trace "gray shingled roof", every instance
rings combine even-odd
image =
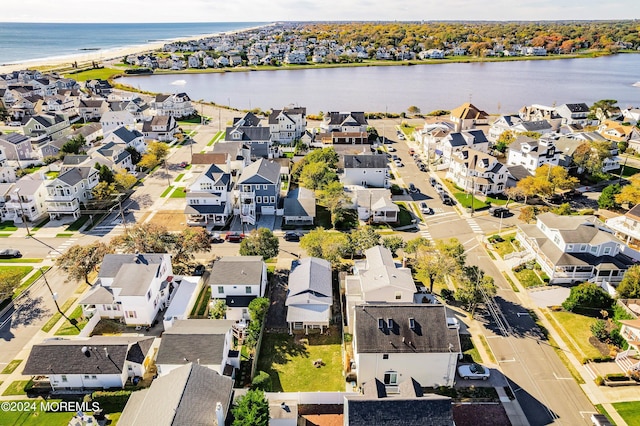
[[[366,125],[367,121],[364,112],[328,112],[327,115],[329,119],[328,125],[341,125],[346,122],[354,122],[360,125]]]
[[[72,168],[61,174],[56,179],[59,180],[71,186],[75,186],[75,185],[83,180],[83,177],[78,168]]]
[[[135,264],[138,262],[141,264],[153,264],[157,265],[161,264],[164,254],[148,254],[142,253],[137,255],[131,254],[108,254],[104,256],[103,261],[100,267],[99,277],[103,277],[114,278],[118,273],[122,265],[127,264]]]
[[[332,277],[331,266],[329,262],[318,258],[311,257],[301,259],[292,263],[292,268],[288,278],[288,293],[286,301],[286,305],[313,303],[332,303]]]
[[[212,269],[209,281],[209,285],[258,285],[261,283],[264,264],[261,256],[226,256],[215,262]]]
[[[161,340],[156,359],[156,364],[186,364],[190,362],[198,362],[202,365],[214,365],[221,364],[224,356],[223,349],[226,334],[236,321],[228,320],[190,319],[176,321],[172,327],[164,332]]]
[[[385,155],[368,154],[366,155],[344,155],[344,165],[345,169],[350,168],[370,168],[383,169],[387,167],[387,159]]]
[[[237,184],[276,184],[280,175],[280,166],[278,163],[261,158],[248,166],[244,169],[240,178]]]
[[[225,141],[235,141],[240,140],[248,142],[253,141],[269,141],[271,137],[270,129],[269,127],[255,126],[239,126],[237,127],[227,127],[226,132]],[[232,134],[236,132],[241,132],[241,138],[237,139],[233,138]]]
[[[125,127],[119,127],[119,128],[112,132],[114,134],[125,143],[128,143],[138,138],[143,136],[142,133],[137,130],[130,131],[130,130]]]
[[[383,305],[369,305],[355,306],[355,335],[356,352],[361,353],[454,353],[460,352],[460,343],[457,329],[448,328],[446,320],[446,309],[444,305],[387,304]],[[415,329],[410,328],[410,318],[414,319]],[[379,319],[384,320],[384,328],[379,328]]]
[[[314,192],[306,188],[299,187],[288,194],[284,201],[284,216],[311,216],[313,219],[316,215],[316,198]]]
[[[113,288],[122,288],[119,296],[142,296],[146,294],[153,279],[157,276],[158,270],[158,265],[153,265],[135,264],[131,263],[122,265],[115,277],[111,286]]]

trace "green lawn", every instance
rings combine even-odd
[[[22,280],[35,268],[32,266],[4,266],[0,265],[0,275],[7,273],[14,275],[14,273],[20,276],[20,280]],[[13,299],[25,288],[25,283],[23,283],[14,290]]]
[[[31,380],[25,380],[21,381],[15,381],[11,383],[3,393],[2,396],[6,396],[25,395],[25,387],[31,383]]]
[[[0,259],[0,263],[42,263],[44,259],[38,258],[19,258],[15,259]]]
[[[23,360],[13,360],[8,364],[7,364],[0,374],[10,374],[14,372]]]
[[[489,196],[486,197],[486,202],[495,205],[506,205],[508,200],[507,199],[506,197],[502,198],[496,198]]]
[[[55,426],[66,425],[71,420],[75,413],[66,411],[41,411],[41,408],[46,409],[47,403],[51,404],[60,402],[62,400],[52,399],[45,401],[41,399],[34,400],[14,401],[18,404],[29,404],[28,407],[33,409],[18,411],[3,411],[0,416],[2,425],[38,426]]]
[[[83,82],[88,80],[97,79],[109,79],[118,74],[122,74],[124,71],[112,68],[102,68],[100,69],[92,69],[75,73],[64,74],[64,76],[68,78],[72,78],[79,82]]]
[[[623,174],[622,172],[623,177],[629,177],[634,175],[638,173],[640,173],[640,169],[632,167],[628,165],[624,167],[624,169]]]
[[[14,291],[14,298],[16,297],[24,291],[32,284],[37,280],[39,279],[42,274],[38,271],[33,274],[26,280],[16,289]],[[40,268],[41,269],[46,273],[51,267],[50,266],[47,266]]]
[[[78,231],[89,219],[89,215],[83,215],[75,221],[66,228],[65,231],[71,232]]]
[[[520,282],[525,288],[529,287],[533,287],[545,285],[545,284],[539,277],[534,270],[524,268],[520,271],[514,273]]]
[[[62,316],[60,312],[56,312],[44,326],[43,326],[41,331],[48,332],[55,326]],[[65,302],[61,307],[62,312],[66,312],[73,304],[78,298],[72,297]]]
[[[60,233],[56,234],[56,238],[68,238],[73,236],[75,234],[68,232],[64,232],[66,233]]]
[[[412,224],[414,219],[411,213],[404,202],[398,202],[397,205],[399,206],[400,210],[398,214],[398,226],[400,227],[410,225]]]
[[[172,198],[186,198],[186,194],[185,189],[184,187],[176,187],[174,191],[171,193],[169,197]]]
[[[504,256],[513,252],[516,251],[516,247],[514,247],[515,233],[511,234],[505,235],[501,238],[505,241],[499,242],[495,242],[492,244],[495,249],[499,254],[500,256],[504,258]]]
[[[49,223],[50,219],[50,217],[47,217],[31,229],[32,232],[36,232],[37,231],[48,223]]]
[[[640,426],[640,401],[633,401],[629,402],[621,402],[612,404],[618,413],[624,420],[628,426]]]
[[[460,334],[460,339],[461,347],[463,355],[466,359],[466,361],[471,362],[482,363],[483,361],[482,357],[481,357],[479,352],[475,346],[470,335],[464,334]]]
[[[563,333],[570,336],[571,340],[567,342],[574,353],[579,360],[586,358],[600,358],[602,355],[599,350],[590,344],[588,339],[592,336],[591,327],[596,321],[596,318],[589,317],[569,312],[550,312],[550,315],[558,321],[562,326]],[[574,348],[575,344],[579,348]]]
[[[77,306],[72,313],[68,317],[70,318],[65,321],[55,333],[55,335],[78,335],[80,332],[88,322],[88,319],[82,319],[82,306]]]
[[[178,182],[184,177],[184,173],[179,174],[177,177],[176,177],[174,181],[177,182]]]
[[[274,391],[294,392],[299,391],[305,392],[324,391],[344,391],[345,383],[342,373],[343,369],[342,363],[340,335],[336,329],[332,327],[330,336],[317,334],[301,337],[308,340],[308,343],[296,343],[293,336],[286,334],[265,334],[263,338],[260,355],[258,362],[258,370],[267,372],[271,377]],[[313,361],[321,359],[324,364],[320,367],[315,367]]]
[[[162,198],[166,197],[173,188],[173,186],[170,186],[166,188],[160,196]]]
[[[465,208],[471,208],[471,202],[472,198],[470,194],[467,194],[459,192],[455,192],[453,195],[461,206]],[[480,210],[488,207],[487,203],[478,199],[475,195],[473,198],[473,207],[475,211]]]
[[[3,221],[5,222],[0,222],[0,231],[5,232],[10,232],[15,231],[19,228],[16,227],[12,221]]]

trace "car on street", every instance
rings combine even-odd
[[[179,166],[179,167],[184,168],[186,168],[189,164],[188,162],[184,161],[180,163]]]
[[[444,188],[438,183],[436,183],[434,187],[437,193],[438,192],[440,194],[444,193]]]
[[[437,182],[435,178],[431,177],[430,177],[429,181],[431,186],[434,187],[436,186]]]
[[[224,241],[224,240],[218,232],[217,232],[210,234],[210,239],[211,243],[219,243]]]
[[[398,139],[403,140],[405,139],[405,137],[404,133],[403,133],[399,131],[398,133],[397,131],[397,135]]]
[[[443,191],[438,193],[440,194],[439,195],[443,204],[447,205],[451,205],[451,206],[455,204],[454,200],[449,196],[449,194]]]
[[[196,276],[201,276],[204,274],[205,270],[205,266],[201,264],[199,264],[194,268],[193,275]]]
[[[226,241],[233,242],[241,242],[244,238],[244,234],[241,233],[237,231],[231,231],[226,234],[225,239]]]
[[[404,165],[400,159],[396,159],[395,161],[394,159],[394,162],[397,168],[398,167],[404,167]]]
[[[460,377],[466,380],[473,379],[487,380],[490,376],[490,370],[482,365],[475,363],[470,364],[466,364],[458,366],[458,373]]]
[[[495,217],[499,217],[503,218],[509,215],[509,209],[504,207],[492,207],[488,210],[490,214]]]
[[[6,259],[13,258],[18,258],[22,257],[22,255],[20,251],[15,249],[4,249],[0,250],[0,258]]]
[[[395,152],[397,151],[396,148],[392,147],[388,147],[387,150],[389,152]]]
[[[420,205],[420,212],[424,214],[430,215],[434,214],[434,211],[425,203],[427,202],[421,202]]]
[[[395,154],[394,153],[391,157],[394,161],[399,160],[399,157]]]
[[[422,172],[426,172],[428,171],[428,167],[424,164],[422,163],[418,165],[418,167]]]
[[[300,241],[300,237],[301,237],[299,233],[294,231],[287,231],[286,233],[285,231],[284,237],[283,237],[285,241],[290,241],[295,242]]]
[[[414,156],[415,152],[415,149],[414,148],[410,148],[409,150],[409,154],[412,156]]]
[[[409,191],[410,193],[414,193],[419,192],[419,189],[412,183],[410,183],[409,186]]]

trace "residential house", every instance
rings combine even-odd
[[[640,130],[636,129],[635,128],[632,132],[628,141],[628,149],[632,150],[633,152],[640,153]]]
[[[48,339],[43,342],[32,347],[22,373],[23,375],[36,376],[36,382],[49,382],[52,391],[59,391],[95,389],[124,388],[130,379],[143,376],[152,360],[153,354],[151,349],[154,338],[142,336],[94,336],[89,338],[73,339]]]
[[[614,231],[616,236],[621,240],[629,247],[637,251],[640,251],[640,203],[637,204],[623,215],[611,218],[606,220],[606,225]]]
[[[86,88],[93,94],[99,96],[107,97],[113,90],[113,88],[109,81],[101,79],[93,79],[95,80],[90,80],[86,82]]]
[[[174,426],[189,425],[212,426],[224,426],[227,422],[232,405],[233,387],[233,380],[210,369],[191,362],[172,371],[167,375],[156,378],[149,388],[133,392],[129,398],[118,421],[121,426],[133,426],[141,424],[152,424],[158,426]]]
[[[146,152],[147,145],[143,134],[137,130],[130,130],[125,127],[120,127],[107,134],[102,141],[106,144],[112,143],[120,145],[124,145],[127,147],[132,147],[141,153]]]
[[[329,326],[332,316],[333,297],[332,292],[332,274],[331,265],[327,260],[311,257],[293,261],[288,279],[287,295],[285,303],[287,310],[287,319],[290,335],[295,330],[304,330],[307,335],[309,329],[320,329],[321,334]]]
[[[47,192],[45,187],[47,182],[43,173],[35,173],[21,177],[14,185],[10,191],[10,195],[9,199],[5,201],[6,219],[18,223],[22,223],[24,219],[32,223],[39,221],[47,214],[47,205],[45,201]]]
[[[194,363],[208,368],[224,376],[234,377],[234,370],[240,368],[239,351],[233,350],[234,342],[233,327],[236,321],[228,320],[194,319],[176,320],[170,329],[164,331],[155,361],[158,369],[158,376],[164,376],[183,365]]]
[[[517,116],[502,116],[493,122],[489,130],[488,139],[495,143],[502,133],[506,131],[511,131],[515,135],[526,132],[536,132],[542,135],[551,134],[554,130],[550,122],[546,120],[525,121]]]
[[[516,237],[522,248],[533,256],[549,279],[549,283],[572,283],[586,281],[600,283],[605,282],[615,285],[621,281],[625,272],[632,264],[632,260],[622,253],[623,243],[612,234],[602,229],[601,225],[594,216],[562,216],[547,212],[537,216],[536,224],[519,224]]]
[[[366,132],[351,132],[331,131],[333,132],[319,133],[313,139],[317,142],[311,146],[322,147],[329,144],[336,145],[341,145],[345,144],[354,145],[369,144],[368,133]]]
[[[225,156],[225,163],[228,159],[230,172],[235,176],[238,172],[242,172],[246,166],[250,164],[250,148],[242,142],[237,142],[221,141],[214,144],[212,154],[220,155],[221,154]],[[220,163],[212,163],[217,164],[220,168]]]
[[[263,159],[259,159],[248,166],[244,168],[236,186],[238,191],[239,205],[237,206],[235,214],[239,215],[244,223],[255,224],[257,214],[266,215],[275,215],[279,204],[281,179],[280,170],[280,165],[275,162]]]
[[[447,165],[456,153],[468,148],[485,153],[489,153],[489,142],[482,130],[472,130],[468,131],[456,132],[449,133],[440,140],[439,146],[436,145],[435,154],[440,156],[443,164]]]
[[[103,99],[91,99],[80,99],[78,106],[78,114],[85,122],[90,121],[99,121],[104,113],[109,112],[109,105],[107,101]]]
[[[264,297],[267,281],[267,274],[266,265],[260,256],[225,256],[214,263],[209,279],[212,299],[224,299],[227,307],[226,318],[234,320],[250,319],[248,308],[250,302],[257,297]]]
[[[499,162],[497,158],[483,152],[468,148],[465,148],[455,154],[449,164],[449,168],[446,177],[469,193],[485,195],[502,193],[505,189],[509,174],[506,166]]]
[[[526,56],[545,56],[547,55],[547,51],[544,47],[536,46],[527,46],[522,48],[522,54]]]
[[[524,167],[532,174],[540,167],[545,164],[555,166],[559,164],[560,157],[561,153],[556,150],[553,139],[542,138],[538,140],[525,136],[517,136],[515,140],[509,145],[507,153],[507,166],[520,165]]]
[[[344,174],[341,180],[344,185],[357,185],[372,188],[388,188],[390,185],[389,178],[388,161],[385,155],[375,154],[362,154],[360,155],[344,155],[343,159],[344,165]]]
[[[368,123],[364,112],[329,112],[324,115],[323,121],[320,126],[323,131],[327,132],[362,133],[367,131]]]
[[[454,131],[455,126],[451,122],[445,121],[437,121],[439,122],[425,124],[422,128],[417,128],[413,133],[413,137],[420,148],[427,156],[430,159],[434,158],[436,151],[440,153],[436,155],[442,155],[441,141]]]
[[[575,104],[563,104],[556,108],[556,112],[562,119],[562,124],[586,126],[591,122],[587,117],[589,113],[589,107],[584,103],[579,103]]]
[[[45,140],[51,140],[65,136],[71,133],[72,129],[69,121],[67,117],[63,115],[54,115],[40,114],[42,115],[31,116],[23,125],[23,131],[24,135],[30,137],[33,143],[38,143]]]
[[[38,114],[43,108],[43,97],[39,95],[31,95],[29,96],[21,94],[15,94],[15,100],[7,110],[8,113],[11,118],[16,121],[24,120],[29,117]]]
[[[158,94],[152,102],[150,106],[153,114],[161,116],[170,116],[176,118],[187,117],[194,114],[195,110],[188,95],[186,93],[168,94]]]
[[[259,158],[271,158],[275,155],[273,150],[270,129],[271,128],[259,125],[260,120],[249,112],[245,117],[239,119],[235,117],[233,126],[226,129],[225,142],[241,142],[250,149],[250,157],[253,162]]]
[[[22,134],[16,133],[5,133],[0,135],[0,146],[3,150],[7,160],[19,161],[24,160],[29,160],[35,158],[30,139]]]
[[[118,144],[111,142],[109,142],[95,149],[90,152],[91,158],[96,160],[103,164],[106,164],[112,171],[116,172],[119,170],[123,169],[127,171],[133,171],[134,167],[131,154],[126,150],[127,146],[123,144]]]
[[[558,165],[567,168],[576,167],[573,160],[573,156],[577,148],[581,145],[593,142],[606,142],[610,144],[610,150],[611,156],[603,159],[602,170],[606,173],[620,168],[617,143],[609,141],[597,132],[582,132],[564,136],[559,138],[553,142],[559,155],[559,160]]]
[[[621,307],[630,315],[631,319],[623,320],[620,321],[621,325],[620,334],[624,338],[628,345],[628,349],[618,353],[615,360],[620,369],[628,374],[633,373],[637,374],[640,370],[640,362],[638,361],[640,354],[640,299],[620,299],[617,301],[618,307]]]
[[[376,378],[363,384],[361,395],[344,395],[344,425],[353,426],[367,426],[375,424],[385,425],[400,424],[404,426],[454,426],[452,400],[448,397],[428,393],[424,395],[421,384],[411,377],[394,388],[386,386],[383,380]]]
[[[81,204],[86,204],[87,201],[92,198],[92,190],[99,182],[99,171],[93,167],[75,167],[59,174],[54,180],[47,183],[46,188],[47,193],[46,200],[47,211],[51,219],[58,219],[63,215],[72,215],[75,220],[81,216]]]
[[[103,134],[107,135],[107,134],[112,132],[119,128],[123,127],[130,131],[135,130],[136,118],[129,112],[125,110],[116,112],[112,111],[108,111],[104,113],[100,119],[100,123],[102,127]]]
[[[306,130],[307,121],[306,120],[306,107],[286,107],[281,110],[275,109],[269,115],[268,120],[270,131],[271,141],[283,144],[290,144],[297,140],[299,140]]]
[[[145,140],[155,140],[163,142],[169,142],[173,141],[178,130],[178,126],[174,117],[164,115],[162,116],[155,116],[150,119],[143,122],[142,130]]]
[[[144,326],[149,326],[154,323],[159,312],[167,305],[176,286],[173,282],[173,274],[170,254],[106,254],[104,258],[99,271],[97,282],[85,298],[80,301],[85,316],[98,315],[102,318],[122,318],[127,325]]]
[[[136,98],[124,100],[112,101],[110,103],[110,107],[111,111],[117,112],[122,111],[127,111],[135,117],[136,121],[141,121],[151,115],[151,110],[149,106],[142,98],[136,97]]]
[[[62,114],[68,117],[77,115],[77,97],[66,94],[57,94],[55,95],[46,97],[43,101],[42,106],[42,112],[52,114]]]
[[[16,177],[15,168],[11,166],[9,166],[7,162],[7,158],[5,154],[5,148],[0,144],[0,183],[11,183],[16,181]],[[2,198],[1,194],[0,198]]]
[[[598,132],[608,140],[615,142],[626,142],[630,137],[634,127],[630,125],[623,125],[621,122],[613,120],[604,120],[598,127]]]
[[[389,189],[379,188],[371,188],[353,187],[347,190],[347,196],[351,197],[354,208],[357,210],[359,219],[365,221],[370,221],[374,223],[394,223],[398,222],[399,207],[391,199],[391,193]]]
[[[622,116],[624,117],[624,121],[625,121],[633,125],[637,124],[640,120],[640,108],[627,108],[622,110]]]
[[[73,131],[64,137],[69,140],[76,137],[83,137],[86,145],[92,145],[101,137],[103,137],[103,133],[102,126],[98,123],[89,123]]]
[[[165,331],[169,329],[174,325],[176,321],[188,319],[191,313],[199,299],[204,282],[203,276],[183,276],[176,279],[176,283],[179,284],[172,296],[169,304],[163,315],[163,325]]]
[[[283,218],[286,225],[313,225],[316,217],[316,199],[314,191],[308,189],[303,187],[298,187],[288,193],[286,198],[284,200],[284,214]]]
[[[216,164],[212,164],[195,178],[193,182],[189,184],[186,196],[186,206],[184,212],[186,216],[186,223],[191,226],[205,226],[209,225],[218,226],[224,226],[227,222],[232,212],[232,195],[231,191],[233,186],[231,174],[222,170]]]
[[[381,381],[388,393],[398,393],[398,387],[402,382],[414,379],[425,387],[454,386],[457,360],[462,356],[458,328],[447,319],[446,307],[441,304],[404,304],[390,303],[376,304],[372,303],[355,306],[353,342],[355,369],[359,386],[377,379]]]
[[[450,111],[449,120],[455,124],[455,130],[459,132],[465,130],[474,129],[476,125],[487,124],[489,115],[484,111],[480,110],[471,103],[466,103]]]

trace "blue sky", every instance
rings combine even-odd
[[[384,20],[414,21],[419,20],[545,20],[630,19],[640,18],[640,0],[615,0],[611,1],[593,0],[525,0],[521,1],[493,0],[486,2],[475,0],[258,0],[112,0],[105,1],[90,0],[21,0],[3,2],[1,21],[10,22],[247,22],[341,20],[347,21]]]

